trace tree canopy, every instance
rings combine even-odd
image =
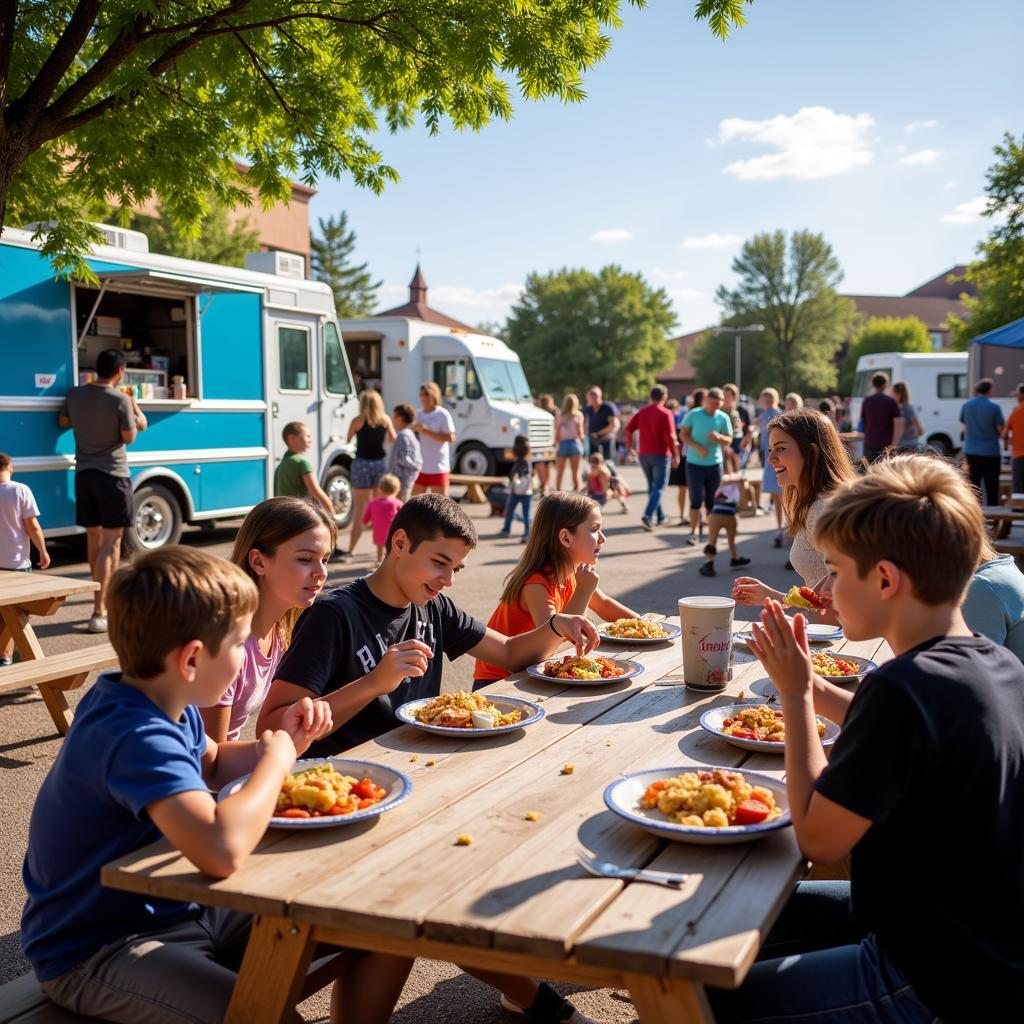
[[[927,353],[933,351],[927,325],[916,316],[901,317],[870,317],[850,343],[844,359],[840,380],[840,392],[845,395],[851,394],[857,362],[861,356],[885,352],[910,352]]]
[[[195,236],[213,195],[232,206],[253,201],[236,181],[235,158],[252,164],[245,182],[267,206],[290,199],[290,177],[313,185],[319,176],[351,176],[357,184],[379,190],[398,176],[371,139],[377,128],[407,129],[419,118],[431,133],[447,122],[459,129],[478,129],[492,120],[511,118],[513,89],[530,101],[552,96],[570,103],[585,98],[581,75],[604,57],[610,47],[608,32],[619,26],[622,0],[455,0],[440,10],[431,0],[398,0],[385,6],[370,0],[196,0],[187,4],[150,0],[8,0],[0,4],[0,224],[55,221],[44,243],[59,273],[81,267],[81,253],[99,237],[81,213],[98,202],[111,202],[125,212],[154,197],[179,232]],[[694,13],[722,38],[744,21],[745,0],[699,0]]]
[[[949,319],[954,347],[964,349],[972,338],[1024,316],[1024,134],[1019,141],[1006,132],[1001,145],[995,147],[996,162],[987,170],[986,191],[988,202],[984,215],[997,220],[990,235],[978,248],[981,258],[969,265],[964,277],[977,286],[978,295],[963,297],[968,315],[962,319],[953,315]]]
[[[259,250],[259,232],[252,227],[248,218],[233,220],[230,208],[219,199],[211,199],[208,210],[200,220],[198,233],[194,235],[183,233],[173,222],[162,216],[154,216],[133,212],[128,226],[148,235],[151,251],[184,258],[231,266],[243,266],[247,255]]]
[[[353,264],[352,257],[356,240],[355,231],[348,228],[347,212],[342,211],[338,218],[318,219],[318,234],[311,239],[311,268],[313,277],[326,283],[331,287],[338,316],[344,318],[372,313],[377,303],[377,291],[381,284],[380,280],[374,281],[367,268],[368,263]]]
[[[654,375],[673,365],[676,353],[667,336],[676,318],[664,289],[653,290],[640,275],[627,272],[617,265],[608,265],[596,273],[580,269],[565,269],[545,274],[529,274],[519,301],[513,307],[504,331],[509,345],[519,354],[533,391],[557,394],[598,384],[610,397],[632,398],[646,393],[654,383]]]
[[[760,234],[744,243],[731,268],[739,280],[734,288],[718,287],[716,300],[723,310],[723,324],[735,325],[763,324],[765,333],[743,340],[742,380],[746,391],[771,386],[783,392],[794,390],[822,394],[835,389],[837,378],[835,356],[850,334],[856,318],[855,304],[835,291],[844,276],[837,258],[823,236],[809,231],[794,231],[788,238],[782,230]],[[733,377],[733,335],[725,328],[722,333],[709,332],[694,345],[693,361],[701,381],[719,384]]]

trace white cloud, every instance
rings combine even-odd
[[[904,130],[908,132],[915,132],[921,130],[932,129],[939,126],[939,121],[932,119],[926,120],[915,120],[908,123],[904,126]]]
[[[602,229],[594,232],[591,236],[591,241],[602,243],[617,243],[631,240],[632,236],[628,230],[619,228],[612,229]]]
[[[671,288],[667,290],[667,294],[671,299],[683,301],[699,299],[703,298],[704,294],[701,290],[689,287],[679,287],[677,288]]]
[[[447,304],[480,309],[482,310],[504,308],[518,299],[523,291],[523,284],[506,284],[492,289],[477,289],[461,286],[441,286],[428,289],[428,302],[433,308],[444,311]]]
[[[681,244],[682,248],[699,250],[732,248],[739,245],[743,239],[739,234],[712,232],[703,236],[689,236]]]
[[[913,166],[922,165],[928,165],[936,162],[939,158],[941,154],[939,150],[931,149],[922,149],[902,157],[896,161],[897,165]]]
[[[690,276],[690,272],[686,270],[672,271],[667,270],[659,266],[655,266],[651,275],[655,283],[662,284],[668,284],[685,280]]]
[[[954,181],[948,181],[943,186],[944,190],[950,190],[954,189],[958,187],[959,183]]]
[[[730,163],[722,170],[742,180],[773,180],[784,177],[811,180],[845,174],[874,160],[872,129],[875,123],[871,114],[861,113],[854,116],[838,113],[826,107],[802,107],[795,115],[781,115],[758,121],[730,118],[720,122],[718,142],[750,141],[774,148],[776,152]]]
[[[957,205],[953,211],[943,214],[940,218],[940,222],[961,225],[966,225],[980,222],[983,218],[983,212],[987,206],[988,201],[986,196],[979,196]]]

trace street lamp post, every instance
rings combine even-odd
[[[734,332],[735,384],[742,395],[741,378],[741,349],[742,333],[761,333],[765,331],[764,325],[758,324],[736,326],[732,325],[721,325],[719,329],[724,332],[730,330]]]

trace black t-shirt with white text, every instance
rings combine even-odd
[[[276,671],[275,677],[306,688],[316,697],[327,695],[370,672],[390,646],[411,639],[421,640],[434,652],[424,677],[405,679],[394,692],[379,696],[330,735],[314,743],[304,757],[332,756],[397,727],[393,710],[408,701],[440,694],[443,653],[451,660],[471,650],[485,635],[485,625],[456,607],[448,597],[440,595],[422,606],[392,607],[376,598],[363,578],[327,593],[304,613],[298,621],[292,640]]]
[[[853,910],[861,926],[874,935],[929,1008],[946,1021],[995,1022],[1019,1018],[1024,973],[1024,666],[1013,654],[983,637],[935,637],[887,663],[864,679],[853,700],[829,762],[815,787],[827,798],[873,823],[851,854]]]

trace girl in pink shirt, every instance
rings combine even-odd
[[[397,496],[401,487],[400,479],[391,474],[384,474],[377,483],[377,494],[366,506],[363,517],[363,525],[372,523],[373,541],[377,549],[377,560],[378,566],[383,559],[391,525],[402,505]]]
[[[327,578],[327,564],[336,543],[336,524],[320,505],[304,498],[274,497],[255,506],[243,522],[236,538],[231,560],[251,576],[259,590],[259,605],[253,617],[251,634],[244,643],[244,657],[241,669],[217,706],[200,709],[207,734],[216,742],[238,739],[249,716],[259,711],[270,688],[279,660],[290,641],[292,629],[300,612],[311,605],[321,591]]]

